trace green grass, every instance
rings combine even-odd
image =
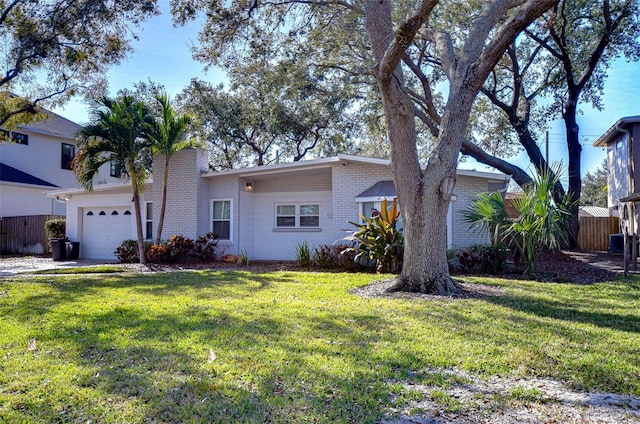
[[[457,378],[429,370],[456,367],[481,376],[538,376],[558,379],[578,388],[640,395],[640,281],[636,279],[583,286],[491,279],[466,279],[473,282],[503,286],[504,296],[482,299],[425,301],[421,300],[366,299],[348,294],[348,290],[377,278],[373,275],[290,272],[265,273],[204,271],[137,275],[133,274],[48,276],[0,279],[0,422],[152,422],[376,422],[393,403],[399,380],[446,388]],[[440,391],[438,398],[449,411],[460,407]],[[510,393],[517,399],[535,397],[535,393]],[[35,337],[37,350],[27,350],[28,341]],[[211,364],[207,360],[211,348],[217,357]],[[411,399],[410,392],[399,396]]]

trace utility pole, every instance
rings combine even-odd
[[[549,131],[546,131],[545,144],[545,160],[548,168],[549,164]]]

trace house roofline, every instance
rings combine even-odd
[[[130,182],[120,182],[118,183],[111,183],[94,185],[93,190],[89,191],[82,187],[60,189],[47,191],[46,196],[52,198],[58,197],[62,195],[87,194],[95,192],[108,191],[115,190],[123,188],[131,188]],[[145,187],[148,185],[153,184],[153,179],[152,178],[145,180]]]
[[[375,158],[370,158],[352,155],[339,154],[331,157],[268,165],[258,166],[214,172],[209,172],[201,175],[206,178],[210,178],[228,176],[235,175],[233,176],[245,177],[269,174],[276,174],[286,172],[293,170],[309,170],[314,169],[329,168],[335,164],[351,162],[386,166],[390,166],[391,160]],[[510,180],[510,176],[502,173],[486,172],[471,170],[457,169],[456,175],[484,178],[500,181]]]
[[[619,129],[622,127],[632,123],[640,123],[640,115],[634,116],[624,117],[620,119],[603,134],[593,143],[593,147],[606,147],[614,138],[618,133],[623,132]]]

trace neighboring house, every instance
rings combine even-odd
[[[0,142],[0,218],[18,216],[45,215],[65,215],[65,203],[59,199],[46,197],[45,192],[54,188],[73,188],[80,187],[70,167],[75,151],[75,134],[81,126],[50,111],[42,110],[47,118],[32,124],[23,126],[9,133],[0,129],[14,142]],[[94,184],[116,182],[120,179],[109,176],[109,169],[107,165],[101,172],[99,177],[94,180]]]
[[[607,186],[609,215],[623,217],[623,204],[621,200],[637,194],[640,198],[640,116],[632,116],[619,119],[616,123],[594,142],[594,146],[607,148],[608,182]]]
[[[194,239],[211,231],[219,235],[221,252],[235,254],[244,253],[253,260],[293,260],[297,243],[307,242],[312,250],[317,245],[331,244],[343,238],[356,228],[348,222],[358,222],[360,214],[368,215],[374,207],[379,209],[383,199],[391,200],[396,197],[389,161],[344,155],[326,158],[217,172],[208,172],[208,151],[188,148],[175,154],[170,164],[167,208],[162,238],[168,239],[174,233]],[[81,258],[114,259],[113,251],[123,240],[136,238],[131,189],[128,184],[108,184],[96,187],[92,193],[81,189],[50,191],[47,196],[67,199],[67,237],[80,242]],[[467,207],[477,193],[506,189],[510,177],[503,174],[458,170],[457,182],[447,220],[447,244],[452,247],[488,242],[488,236],[470,232],[460,212]],[[151,240],[158,221],[162,184],[148,181],[142,199],[145,237]],[[163,161],[155,160],[154,175],[162,175]]]

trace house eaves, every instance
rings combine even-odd
[[[328,168],[340,163],[347,164],[350,162],[386,166],[390,166],[390,160],[374,158],[369,158],[352,155],[340,154],[334,156],[325,158],[305,160],[301,161],[259,166],[221,171],[204,173],[202,177],[209,178],[234,175],[240,177],[254,177],[260,175],[281,173],[300,170],[308,170],[324,168]],[[474,177],[500,181],[508,181],[510,177],[501,173],[482,172],[471,170],[457,169],[457,175]]]
[[[131,189],[131,185],[128,181],[124,183],[118,183],[98,184],[93,186],[93,190],[89,191],[82,187],[68,188],[57,190],[48,191],[46,194],[47,197],[53,198],[60,197],[77,194],[86,194],[96,192],[103,192],[114,191],[122,189]],[[153,184],[153,179],[150,178],[145,181],[145,187]]]
[[[620,119],[602,135],[593,143],[593,147],[605,147],[611,142],[615,139],[618,134],[624,132],[620,129],[626,129],[627,126],[633,123],[640,123],[640,115],[636,116],[624,117]]]

